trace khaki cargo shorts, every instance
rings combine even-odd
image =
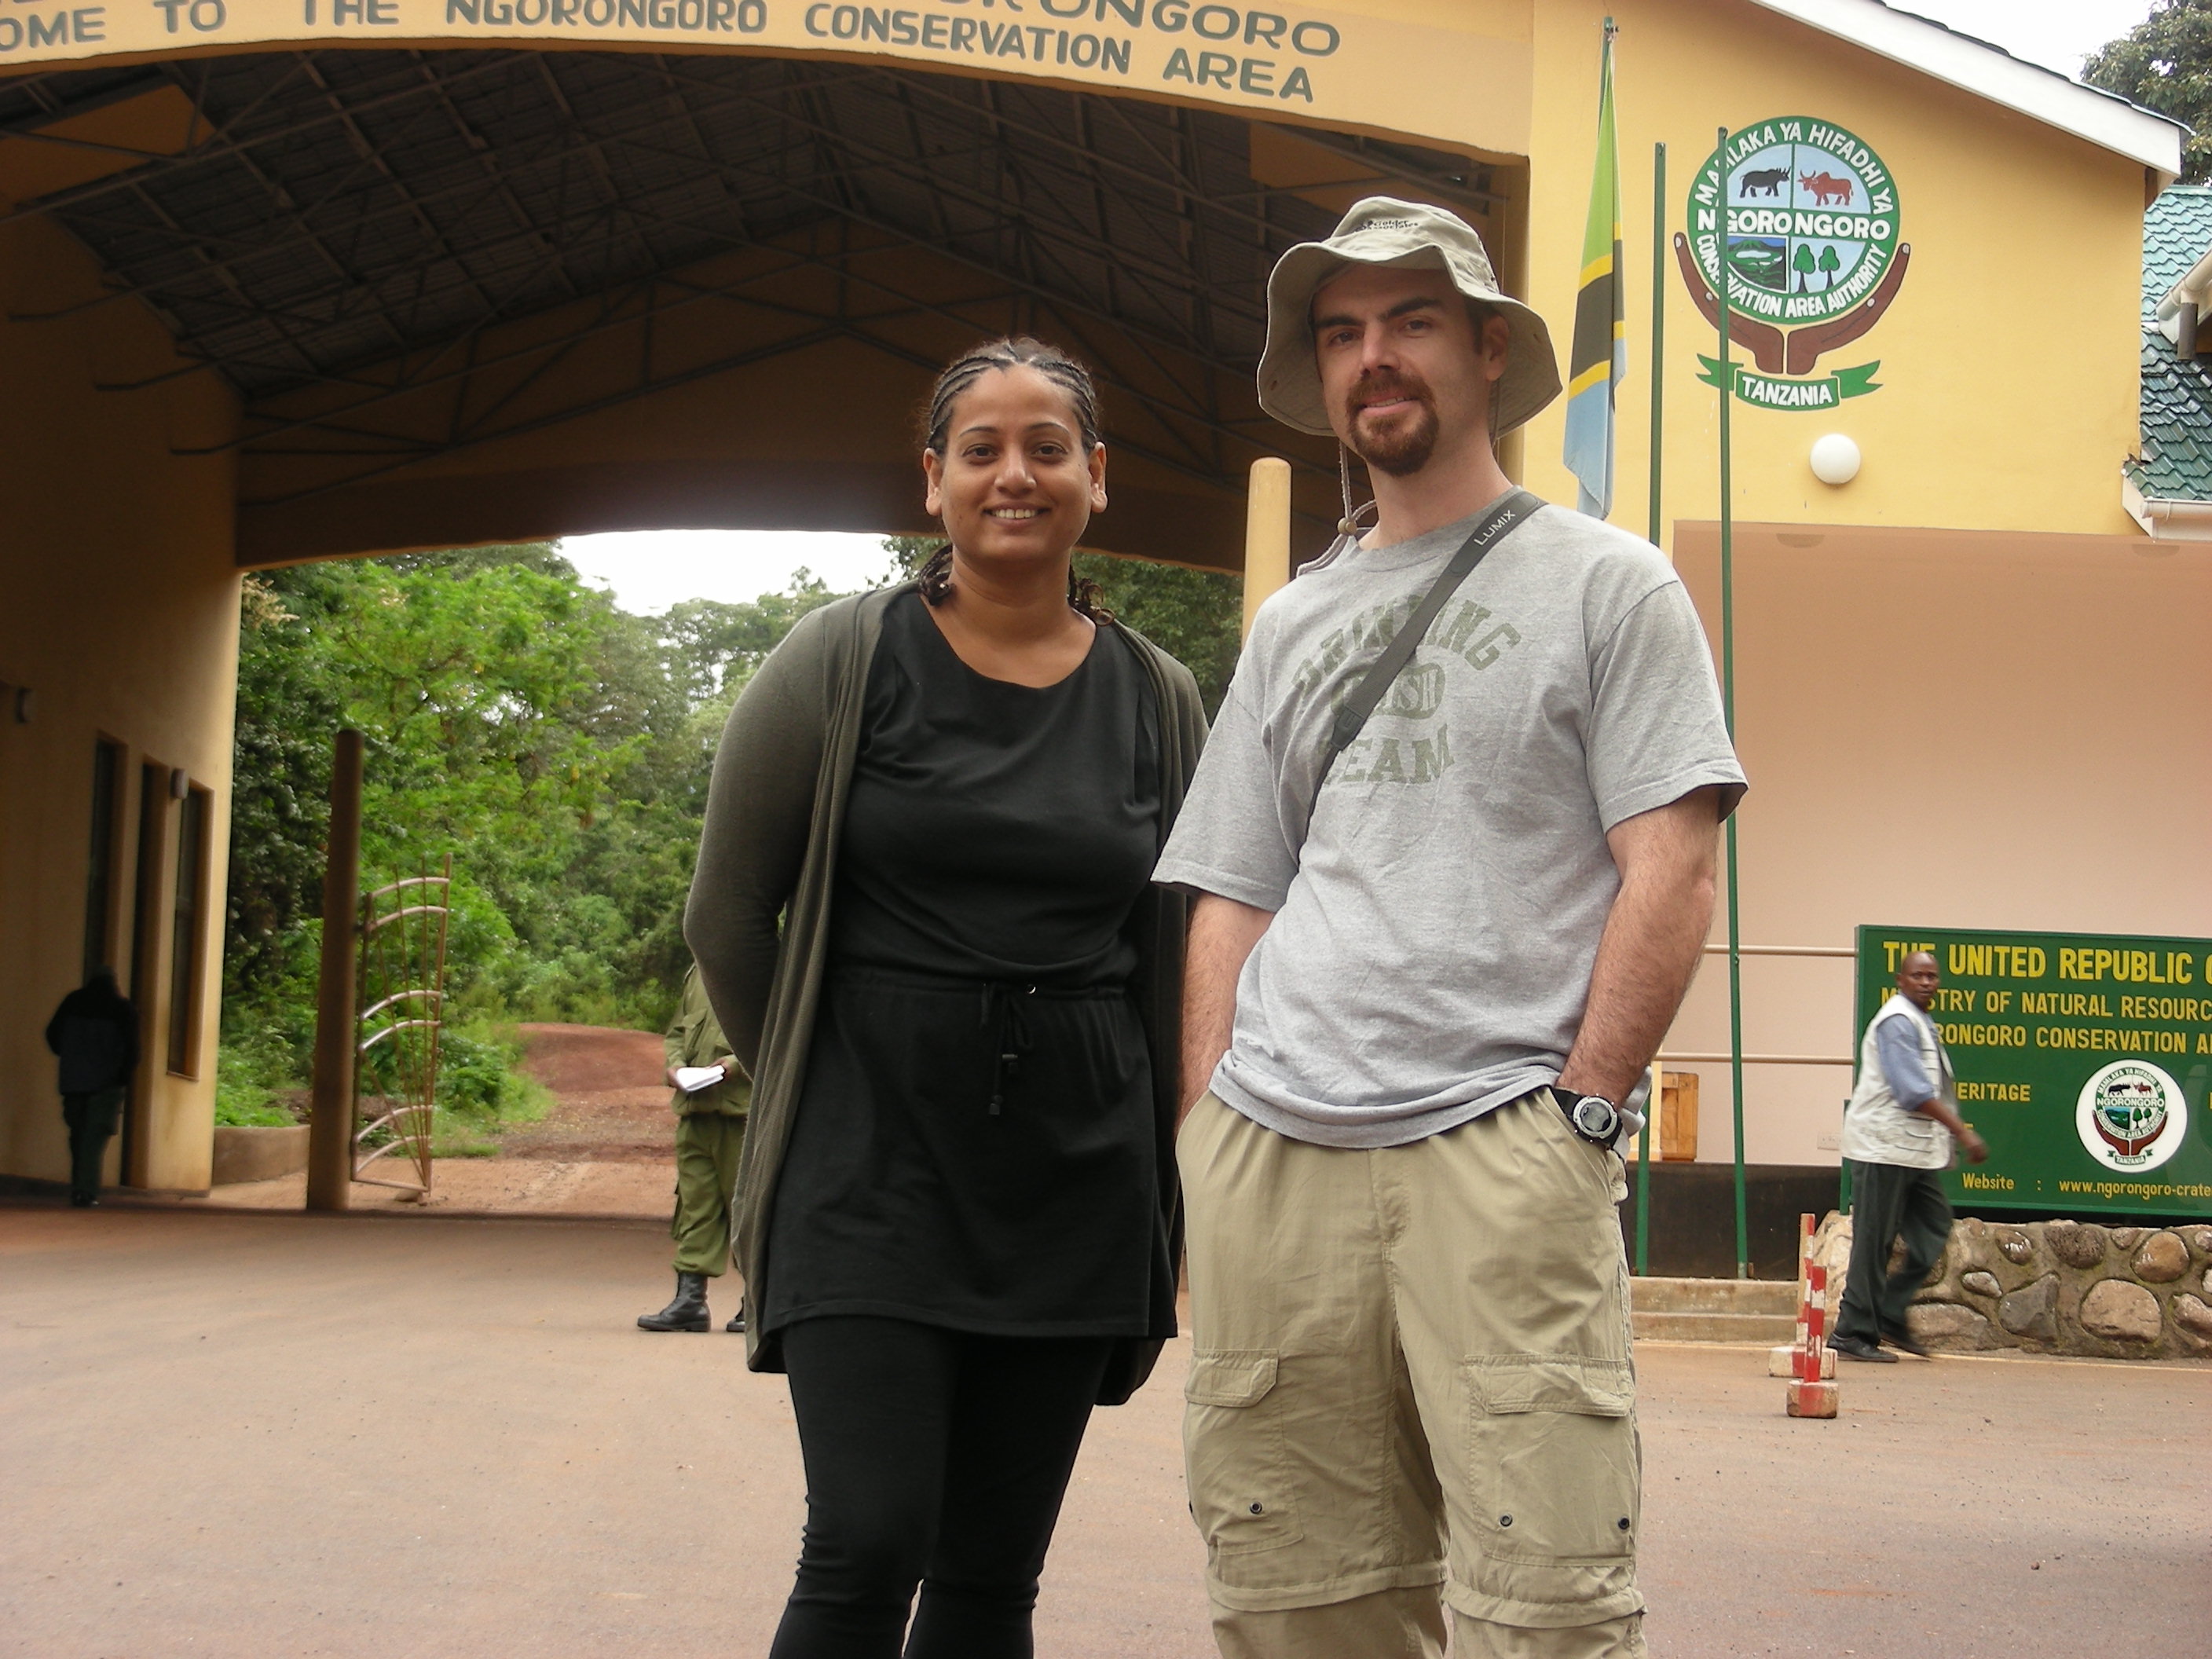
[[[1615,1206],[1626,1194],[1620,1159],[1575,1137],[1546,1090],[1453,1130],[1406,1146],[1370,1151],[1318,1147],[1265,1130],[1207,1095],[1194,1108],[1177,1143],[1188,1210],[1194,1352],[1187,1384],[1187,1478],[1218,1615],[1319,1607],[1387,1590],[1437,1585],[1454,1612],[1495,1625],[1554,1631],[1626,1618],[1644,1607],[1635,1577],[1640,1478],[1626,1264]]]

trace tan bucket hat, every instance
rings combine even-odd
[[[1317,435],[1333,435],[1318,374],[1310,316],[1315,291],[1347,264],[1443,270],[1462,294],[1495,307],[1510,322],[1510,346],[1504,372],[1493,391],[1494,431],[1502,434],[1526,422],[1560,393],[1561,384],[1547,326],[1534,309],[1500,292],[1483,244],[1472,227],[1449,210],[1381,196],[1357,202],[1327,240],[1295,245],[1278,262],[1269,277],[1267,336],[1257,376],[1259,401],[1268,415],[1298,430]]]

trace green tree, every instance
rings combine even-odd
[[[1077,573],[1097,583],[1115,616],[1184,663],[1194,674],[1209,720],[1217,713],[1236,666],[1241,647],[1243,586],[1241,576],[1108,555],[1079,552],[1074,562]]]
[[[1824,246],[1819,261],[1819,269],[1826,275],[1826,280],[1824,285],[1824,290],[1833,288],[1836,274],[1840,267],[1840,259],[1834,245],[1831,243]]]
[[[249,578],[243,607],[237,729],[238,785],[226,958],[227,1051],[303,1054],[312,1001],[331,733],[350,723],[370,740],[364,804],[364,874],[374,883],[453,854],[456,874],[449,981],[462,1010],[494,1018],[563,1018],[653,1025],[664,1021],[688,960],[680,932],[714,744],[731,698],[797,618],[835,596],[803,573],[787,591],[743,605],[693,600],[662,617],[632,617],[582,583],[551,546],[532,544],[290,568]]]
[[[332,733],[341,724],[342,693],[301,615],[320,612],[329,585],[329,566],[307,566],[244,580],[241,603],[241,643],[237,685],[230,862],[225,942],[226,1006],[233,1006],[313,969],[312,921],[319,915]]]
[[[2185,122],[2193,129],[2183,151],[2183,182],[2201,183],[2212,177],[2212,0],[2159,0],[2144,21],[2085,60],[2081,78],[2089,84],[2116,93]]]
[[[1802,293],[1807,291],[1808,282],[1815,267],[1814,257],[1809,244],[1799,243],[1792,264],[1799,276],[1796,292]]]

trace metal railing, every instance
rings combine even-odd
[[[1736,951],[1740,957],[1768,957],[1854,959],[1856,952],[1850,947],[1779,945],[1742,945]],[[1741,1063],[1750,1065],[1809,1066],[1853,1066],[1857,1062],[1855,1055],[1821,1055],[1746,1053],[1741,1055]],[[1739,1058],[1729,1052],[1683,1052],[1655,1055],[1654,1070],[1660,1066],[1662,1060],[1680,1063],[1729,1064]],[[1727,945],[1709,944],[1702,947],[1704,955],[1726,957],[1729,951]]]
[[[1645,1274],[1649,1263],[1649,1176],[1654,1126],[1663,1102],[1663,1072],[1668,1063],[1729,1065],[1735,1072],[1744,1066],[1856,1066],[1856,1055],[1765,1054],[1735,1051],[1663,1051],[1652,1058],[1646,1124],[1638,1137],[1638,1212],[1635,1249],[1635,1273]],[[1852,946],[1768,945],[1734,946],[1735,958],[1856,959]],[[1735,1126],[1733,1159],[1736,1172],[1739,1274],[1746,1273],[1742,1181],[1741,1090],[1739,1084],[1733,1084]],[[1702,955],[1729,957],[1732,948],[1727,944],[1708,944],[1702,947]]]

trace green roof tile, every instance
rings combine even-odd
[[[2125,462],[2126,474],[2146,498],[2212,501],[2212,362],[2179,359],[2155,325],[2155,307],[2173,285],[2212,248],[2212,185],[2176,185],[2161,193],[2146,213],[2143,240],[2142,338],[2141,362],[2141,455]]]
[[[2161,335],[2146,330],[2142,353],[2142,455],[2128,465],[2129,474],[2146,498],[2212,501],[2212,369],[2204,360],[2180,361]]]
[[[2144,222],[2142,313],[2148,323],[2161,297],[2212,247],[2212,185],[2174,185],[2161,193],[2147,210]]]

